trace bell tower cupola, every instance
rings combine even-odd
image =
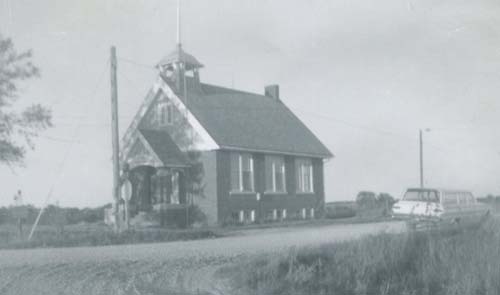
[[[181,29],[180,0],[177,0],[177,44],[174,50],[162,59],[160,61],[157,65],[161,75],[175,84],[176,91],[183,94],[187,77],[191,77],[196,86],[200,83],[199,73],[199,69],[203,67],[203,66],[195,57],[184,50],[181,43]]]

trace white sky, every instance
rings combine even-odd
[[[261,93],[266,84],[280,83],[282,99],[329,148],[337,157],[326,164],[325,173],[327,201],[353,199],[359,190],[386,191],[398,197],[406,187],[418,185],[418,128],[432,128],[424,136],[426,185],[469,189],[477,194],[500,193],[500,135],[497,131],[500,121],[500,30],[500,2],[491,0],[421,0],[417,1],[329,0],[301,1],[297,0],[251,1],[217,0],[183,0],[183,44],[187,51],[195,55],[206,66],[201,73],[201,81]],[[22,0],[0,0],[0,33],[13,39],[18,50],[33,49],[36,63],[42,70],[42,78],[22,85],[22,103],[42,102],[52,107],[55,126],[37,140],[37,148],[29,153],[25,168],[15,168],[15,174],[6,166],[0,166],[0,205],[10,204],[17,188],[23,189],[25,202],[41,205],[53,185],[52,202],[58,201],[62,206],[97,206],[111,201],[111,156],[108,55],[110,45],[117,45],[119,68],[120,132],[124,131],[155,78],[156,71],[144,65],[153,65],[175,46],[175,0],[146,0],[142,1],[92,0],[79,1],[57,0],[34,1]]]

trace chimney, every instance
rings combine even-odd
[[[281,99],[279,97],[279,85],[273,84],[275,85],[269,85],[265,87],[265,96],[271,97],[272,98],[277,100]]]

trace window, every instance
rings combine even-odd
[[[240,215],[239,211],[234,211],[236,212],[232,212],[231,215],[231,222],[238,222],[240,218],[239,215],[240,217],[239,213]]]
[[[282,209],[282,214],[281,218],[284,219],[288,218],[287,217],[287,209]]]
[[[464,193],[458,193],[459,200],[459,204],[466,204],[467,202],[466,198],[467,198],[466,194]]]
[[[470,193],[466,193],[467,199],[467,203],[470,204],[474,204],[476,203],[474,198],[472,194]]]
[[[457,200],[458,201],[457,195],[454,193],[445,193],[444,196],[443,204],[446,205],[456,205],[458,204]]]
[[[256,216],[256,211],[254,210],[240,210],[232,213],[232,217],[231,217],[233,221],[242,224],[251,223],[255,222]]]
[[[169,203],[169,199],[171,183],[171,179],[169,174],[165,170],[161,170],[151,177],[151,181],[152,203],[154,205],[156,204]]]
[[[172,124],[174,120],[174,106],[169,102],[160,102],[158,106],[158,113],[157,115],[159,124],[163,126]]]
[[[170,203],[173,204],[180,204],[179,191],[179,172],[173,172],[171,176],[172,191]]]
[[[307,213],[306,208],[302,208],[301,213],[301,215],[302,219],[306,219],[307,217]]]
[[[296,176],[297,192],[302,193],[313,193],[313,170],[312,163],[310,159],[296,159]]]
[[[412,201],[431,202],[439,202],[437,191],[433,190],[411,189],[404,194],[403,200],[408,201]]]
[[[278,218],[278,210],[277,209],[273,209],[273,215],[272,219],[275,220],[279,219]]]
[[[277,156],[266,156],[265,159],[266,188],[266,192],[286,192],[285,167],[284,158]]]
[[[241,192],[254,192],[254,174],[253,159],[251,154],[246,154],[232,153],[231,156],[231,185],[232,191]]]
[[[312,208],[310,210],[310,218],[314,219],[315,217],[315,210],[316,209]]]

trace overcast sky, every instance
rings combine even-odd
[[[359,190],[387,191],[398,198],[406,187],[418,186],[418,128],[431,128],[425,135],[425,185],[468,189],[479,195],[490,193],[500,194],[500,80],[500,2],[491,0],[384,0],[245,1],[223,0],[183,0],[182,40],[186,50],[196,56],[205,66],[201,72],[201,81],[263,94],[264,85],[276,83],[280,85],[282,99],[337,157],[325,164],[326,201],[354,199]],[[119,58],[118,71],[121,134],[126,129],[157,73],[152,66],[175,45],[175,0],[146,0],[142,1],[92,0],[79,1],[59,0],[0,0],[0,34],[12,38],[18,50],[33,49],[36,63],[42,71],[42,77],[22,85],[21,104],[40,102],[52,107],[55,126],[38,139],[36,149],[28,154],[25,167],[13,168],[0,165],[0,205],[11,204],[13,195],[18,188],[23,190],[25,202],[41,205],[53,186],[52,203],[57,201],[64,206],[96,206],[111,202],[111,156],[109,88],[109,47],[116,44]]]

